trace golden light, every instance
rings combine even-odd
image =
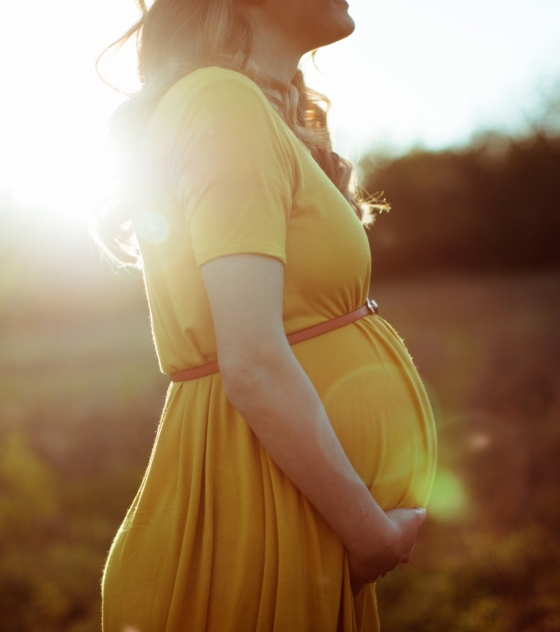
[[[357,24],[355,35],[318,53],[317,61],[323,75],[307,63],[305,69],[310,85],[326,93],[333,101],[332,120],[337,151],[354,159],[372,148],[405,148],[419,142],[432,147],[465,142],[476,128],[491,123],[512,127],[524,124],[526,112],[530,110],[538,78],[560,72],[560,4],[555,0],[535,0],[528,11],[524,5],[500,0],[463,3],[440,0],[385,2],[350,0],[350,12]],[[98,0],[94,4],[60,0],[55,4],[32,0],[25,3],[10,2],[4,7],[0,36],[0,70],[3,88],[0,97],[0,189],[10,190],[19,202],[70,212],[94,205],[111,171],[105,141],[108,119],[123,97],[101,84],[94,70],[95,59],[105,46],[121,35],[138,18],[134,0]],[[127,51],[110,74],[113,82],[128,88],[134,87],[132,50]]]
[[[436,475],[428,508],[429,515],[437,520],[452,520],[458,518],[464,517],[468,509],[468,499],[466,490],[460,478],[444,467],[439,466]]]

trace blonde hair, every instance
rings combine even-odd
[[[98,65],[107,52],[135,37],[138,61],[138,73],[142,86],[131,98],[117,109],[110,122],[110,134],[123,149],[118,187],[111,201],[95,211],[91,227],[94,238],[109,258],[122,264],[140,267],[140,258],[131,220],[135,207],[131,183],[135,180],[133,173],[140,167],[133,157],[145,123],[164,93],[178,80],[194,70],[205,66],[220,66],[241,72],[257,83],[294,133],[309,149],[319,165],[348,201],[364,224],[372,224],[374,211],[388,209],[385,201],[365,196],[357,184],[351,163],[333,152],[327,122],[327,115],[330,104],[326,97],[306,87],[302,73],[299,69],[290,84],[284,84],[262,75],[250,58],[253,36],[250,24],[244,15],[234,7],[234,0],[155,0],[149,9],[145,0],[136,0],[142,16],[124,35],[103,51],[98,60]]]

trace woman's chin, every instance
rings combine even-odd
[[[306,52],[327,46],[340,40],[344,39],[353,33],[355,29],[355,23],[352,17],[348,13],[348,4],[343,0],[330,0],[331,5],[325,3],[323,13],[316,16],[311,25],[304,30]]]
[[[346,13],[345,20],[340,20],[336,27],[338,27],[331,40],[329,43],[333,43],[340,40],[344,39],[349,36],[354,32],[355,28],[355,23],[353,19]]]
[[[347,14],[346,19],[346,23],[347,31],[345,37],[351,35],[354,31],[356,27],[355,21],[353,19],[349,14]]]
[[[348,12],[348,3],[343,0],[331,0],[333,6],[336,10],[338,17],[337,24],[340,35],[339,40],[347,37],[353,33],[355,29],[355,22]]]
[[[355,23],[351,16],[346,12],[342,13],[338,8],[337,13],[336,20],[329,20],[329,27],[324,29],[322,33],[319,37],[323,40],[316,48],[334,43],[351,35],[355,29]]]

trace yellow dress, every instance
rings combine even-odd
[[[111,548],[103,580],[103,623],[105,632],[372,632],[379,629],[374,586],[369,583],[354,600],[350,587],[347,560],[342,542],[303,495],[276,466],[244,420],[226,398],[220,374],[170,386],[152,455],[142,483]],[[134,219],[141,247],[154,337],[161,369],[167,374],[217,360],[211,314],[199,267],[213,258],[236,253],[256,253],[277,258],[285,264],[284,325],[288,334],[353,311],[367,301],[371,258],[365,232],[352,209],[253,82],[238,72],[212,67],[197,70],[176,83],[162,99],[150,121],[146,137],[153,186],[144,211]],[[434,475],[436,450],[434,423],[427,396],[409,355],[398,335],[381,317],[370,315],[352,324],[291,347],[316,388],[344,450],[382,508],[426,506]]]

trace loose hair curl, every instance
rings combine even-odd
[[[108,52],[135,38],[141,88],[116,110],[110,121],[110,136],[121,151],[118,160],[119,181],[111,200],[93,213],[91,231],[95,240],[109,259],[124,265],[142,267],[131,219],[138,206],[134,189],[140,167],[136,158],[143,128],[159,100],[174,83],[197,68],[219,66],[241,72],[257,83],[294,133],[311,152],[316,161],[350,204],[364,225],[372,224],[375,211],[389,209],[385,200],[365,195],[357,183],[351,163],[333,152],[327,122],[330,103],[326,97],[306,87],[302,73],[299,69],[289,85],[264,76],[250,57],[253,40],[252,28],[246,17],[234,7],[234,0],[155,0],[149,8],[145,0],[136,0],[141,14],[139,20],[123,35],[104,50],[97,61],[97,67]],[[105,82],[112,86],[100,73]]]

